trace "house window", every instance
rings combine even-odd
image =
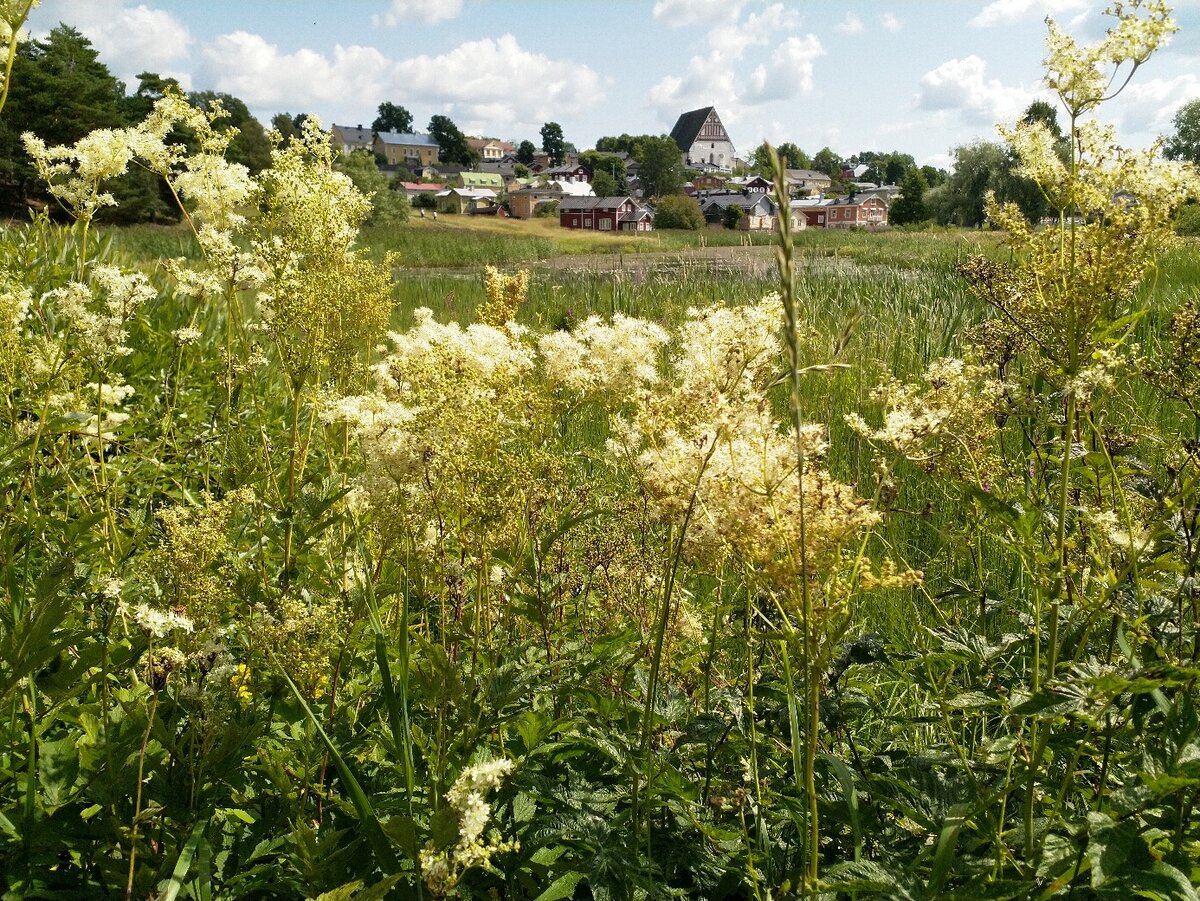
[[[599,230],[612,230],[612,221],[607,218],[603,218],[598,221]]]
[[[583,225],[586,227],[590,227],[592,223],[591,217],[585,217],[583,220]]]

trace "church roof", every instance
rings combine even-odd
[[[682,152],[686,152],[695,142],[703,126],[714,107],[710,106],[681,114],[678,119],[670,135]]]

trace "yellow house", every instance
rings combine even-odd
[[[373,147],[374,152],[384,157],[388,165],[402,165],[412,169],[437,165],[439,146],[431,136],[420,134],[404,134],[389,132],[380,132],[375,135]]]

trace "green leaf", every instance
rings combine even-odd
[[[399,868],[399,864],[365,793],[338,750],[326,733],[288,673],[280,666],[279,671],[328,751],[366,833],[366,837],[376,855],[378,864],[387,872],[396,872]]]
[[[933,864],[928,883],[928,892],[935,897],[944,884],[951,870],[957,847],[958,838],[965,818],[966,810],[965,805],[957,804],[951,808],[940,834],[935,848]]]
[[[533,901],[559,901],[573,897],[576,886],[586,875],[577,871],[569,871],[558,878],[544,891],[536,897]]]
[[[48,810],[52,811],[69,801],[80,769],[76,738],[71,736],[55,741],[38,741],[38,777],[44,802]]]
[[[187,841],[181,850],[171,876],[167,882],[166,888],[162,896],[162,901],[174,901],[183,885],[197,848],[203,838],[208,821],[200,821],[195,826]]]

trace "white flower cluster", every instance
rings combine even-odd
[[[138,308],[156,296],[156,291],[143,273],[126,273],[113,266],[100,266],[93,270],[94,289],[80,282],[72,282],[47,294],[47,298],[53,301],[57,311],[77,337],[84,351],[102,366],[109,358],[126,355],[132,351],[123,343],[128,336],[124,326]],[[95,304],[97,298],[101,298],[103,303]]]
[[[1177,28],[1165,0],[1148,0],[1144,3],[1134,3],[1124,8],[1119,3],[1115,11],[1118,20],[1115,26],[1107,30],[1103,38],[1094,44],[1082,46],[1052,21],[1048,22],[1046,77],[1047,86],[1059,95],[1073,116],[1092,108],[1104,100],[1116,82],[1114,68],[1126,63],[1136,66],[1141,65]]]
[[[128,129],[99,129],[90,133],[71,146],[48,147],[40,138],[28,132],[22,134],[22,142],[39,175],[47,184],[49,192],[77,219],[90,220],[101,207],[115,205],[116,201],[110,193],[101,190],[102,183],[125,173],[133,157]]]
[[[605,395],[621,399],[636,394],[659,380],[658,363],[661,348],[670,340],[667,332],[658,325],[618,313],[608,325],[597,316],[590,317],[570,332],[557,331],[539,338],[538,348],[548,380],[584,395]]]
[[[518,842],[497,840],[485,842],[482,835],[490,817],[490,809],[486,799],[487,793],[498,788],[514,768],[513,760],[500,759],[469,767],[460,774],[445,799],[458,816],[458,840],[453,846],[439,850],[430,843],[419,854],[423,879],[427,888],[437,898],[445,897],[452,892],[465,872],[473,868],[487,868],[495,854],[518,849]]]
[[[153,607],[146,603],[141,603],[130,609],[125,607],[122,612],[127,613],[141,629],[154,638],[161,638],[176,630],[191,634],[194,627],[192,620],[188,617],[172,610],[163,610]]]
[[[483,386],[496,380],[506,380],[526,374],[533,366],[533,356],[527,347],[514,340],[510,331],[482,324],[471,324],[464,330],[458,323],[440,324],[434,320],[432,311],[426,307],[415,310],[413,327],[404,332],[389,333],[393,346],[391,354],[376,370],[381,381],[390,389],[402,388],[408,376],[434,369],[447,369],[464,377],[465,381]]]
[[[650,393],[628,418],[614,422],[610,452],[631,462],[659,516],[680,525],[687,519],[685,546],[692,555],[716,560],[730,552],[764,578],[792,584],[797,574],[797,561],[804,559],[810,567],[831,561],[841,543],[853,534],[874,525],[879,515],[849,487],[834,480],[820,465],[827,444],[824,427],[804,424],[798,436],[779,422],[767,393],[782,363],[781,301],[773,294],[755,305],[690,311],[678,334],[679,345],[661,391]],[[802,518],[807,523],[802,542],[799,528]]]

